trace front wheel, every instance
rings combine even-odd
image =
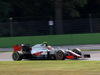
[[[15,51],[12,55],[12,59],[15,61],[21,61],[22,59],[22,54],[21,54],[16,51],[16,53]]]
[[[58,60],[65,60],[65,53],[62,51],[60,50],[56,52],[55,55],[55,59]]]

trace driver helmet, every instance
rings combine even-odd
[[[52,47],[51,46],[47,46],[47,49],[52,50]]]
[[[44,42],[43,43],[46,47],[47,45],[48,47],[47,42]]]

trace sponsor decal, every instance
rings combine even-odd
[[[39,52],[32,54],[36,56],[41,56],[41,53],[43,53],[43,51]]]

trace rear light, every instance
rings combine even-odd
[[[30,50],[32,50],[32,48],[30,46]]]

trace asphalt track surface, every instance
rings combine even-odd
[[[72,49],[76,48],[83,49],[100,49],[100,44],[93,44],[95,45],[91,44],[93,45],[74,45],[60,46],[52,46],[55,48],[60,47],[62,49],[68,49],[66,48]],[[12,58],[12,52],[2,52],[5,51],[13,51],[13,48],[0,48],[0,52],[1,50],[0,55],[0,61],[13,61]],[[82,51],[82,54],[90,54],[91,56],[91,58],[82,58],[78,60],[85,61],[100,61],[100,51]],[[33,61],[34,61],[34,60],[33,59]]]

